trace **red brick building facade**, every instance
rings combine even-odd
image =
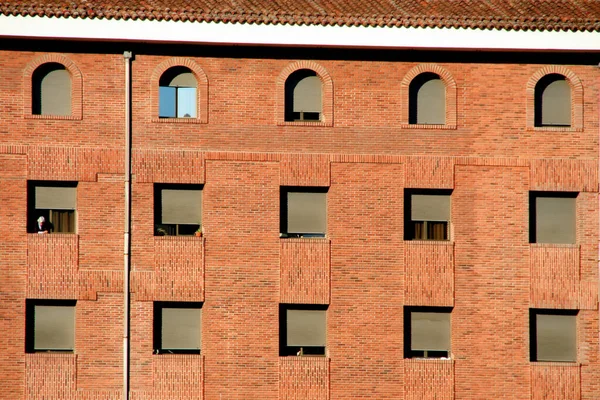
[[[0,305],[0,399],[334,399],[600,399],[600,359],[598,305],[598,158],[600,75],[598,49],[486,48],[481,49],[407,46],[232,45],[224,43],[148,43],[138,39],[107,40],[0,33],[0,228],[1,232]],[[168,234],[160,237],[162,190],[201,190],[201,236]],[[322,355],[298,354],[286,334],[287,310],[314,310],[324,317]],[[180,309],[201,309],[197,351],[171,351],[162,345],[167,327],[160,307]],[[72,344],[52,352],[37,341],[42,322],[33,316],[46,306],[72,309]],[[164,116],[164,76],[175,68],[192,75],[195,86],[190,116]],[[291,229],[291,193],[316,193],[326,201],[324,229],[313,232]],[[36,219],[45,207],[42,200],[46,188],[70,188],[73,205],[50,211],[57,231],[58,214],[75,220],[66,233],[35,234]],[[50,65],[68,73],[67,111],[45,113],[44,85],[35,75]],[[298,117],[290,102],[299,102],[287,84],[298,70],[318,78],[318,110]],[[560,112],[545,110],[544,90],[558,80],[569,92],[566,122],[543,121]],[[423,99],[441,104],[437,117],[421,120],[421,88],[433,79],[443,90]],[[595,24],[538,29],[543,33],[599,33],[600,11],[595,10]],[[446,218],[419,216],[419,203],[441,200],[448,208]],[[430,328],[450,341],[441,348],[418,348],[417,341]],[[1,5],[4,22],[25,17],[27,6]],[[543,330],[568,348],[555,359]],[[37,18],[69,22],[48,8]],[[93,15],[76,16],[74,21],[97,21]],[[134,17],[124,16],[120,24],[134,24]],[[195,15],[196,24],[212,22]],[[183,105],[184,94],[172,90]]]

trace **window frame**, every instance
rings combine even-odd
[[[309,187],[287,186],[280,186],[280,238],[327,238],[328,200],[327,196],[329,189],[328,187]],[[324,232],[289,232],[289,223],[288,219],[289,215],[288,193],[321,193],[325,195],[325,211],[324,209],[325,219],[324,223],[325,227]]]
[[[530,362],[546,362],[569,363],[578,363],[579,342],[578,338],[579,332],[579,317],[578,319],[579,310],[575,309],[543,309],[533,308],[529,310],[530,336]],[[575,358],[572,360],[538,360],[538,341],[537,317],[538,315],[567,316],[574,317],[574,329],[575,331],[573,339],[575,340],[574,347],[574,352]]]
[[[183,66],[172,66],[164,71],[159,78],[159,95],[158,102],[159,110],[158,119],[194,119],[198,118],[198,98],[199,82],[193,71],[189,67]],[[193,115],[188,116],[190,117],[180,116],[179,104],[181,99],[182,89],[194,89],[193,95],[194,103]],[[165,97],[163,94],[163,89],[172,89],[174,93],[173,100],[174,116],[165,115],[161,115],[161,106]],[[191,74],[195,82],[195,86],[181,86],[177,85],[173,86],[171,84],[175,79],[184,74]],[[164,83],[169,80],[168,84]]]
[[[424,359],[451,359],[452,355],[452,348],[451,344],[452,340],[452,315],[453,307],[442,307],[420,306],[404,306],[404,358],[407,359],[417,358]],[[449,323],[449,330],[448,334],[449,340],[448,349],[445,351],[412,350],[412,312],[423,313],[427,313],[448,314]]]
[[[447,242],[452,241],[451,234],[452,198],[453,189],[419,189],[405,188],[404,193],[404,240],[440,241]],[[447,220],[426,221],[416,220],[412,220],[412,212],[413,204],[412,195],[444,196],[448,196],[449,206],[449,214]],[[429,223],[441,223],[445,224],[445,239],[428,238],[429,228]],[[417,238],[416,235],[417,230],[416,227],[417,222],[423,224],[422,232],[424,233],[425,237]]]
[[[81,72],[73,61],[63,55],[55,53],[49,53],[33,58],[23,70],[22,83],[23,93],[22,114],[25,119],[44,120],[63,120],[75,121],[83,119],[82,107],[83,91],[83,80]],[[33,96],[34,87],[33,83],[34,79],[34,72],[41,66],[48,63],[55,63],[64,66],[70,76],[71,84],[71,113],[66,115],[33,114],[34,101]]]
[[[181,184],[159,183],[154,183],[154,236],[194,236],[197,231],[202,232],[203,194],[204,188],[204,184]],[[178,190],[201,191],[200,212],[200,224],[168,224],[162,223],[163,204],[162,197],[162,191],[165,190]],[[180,233],[180,229],[184,229],[185,233]]]
[[[203,302],[192,302],[170,301],[154,301],[153,306],[153,354],[201,354],[202,350]],[[199,349],[192,348],[186,349],[163,348],[162,344],[163,338],[163,320],[162,313],[163,309],[195,309],[199,310],[199,318],[198,324],[199,326],[198,336]]]
[[[32,75],[31,112],[32,115],[47,117],[70,117],[73,113],[73,79],[70,72],[65,65],[58,62],[51,62],[53,61],[41,64],[34,70]],[[44,80],[48,78],[52,73],[58,71],[63,71],[68,77],[68,88],[63,88],[64,94],[68,94],[68,99],[61,99],[64,103],[61,107],[68,107],[68,112],[64,113],[60,113],[44,112],[44,102],[45,104],[44,98],[49,95],[45,93],[44,84]]]
[[[446,101],[446,84],[440,75],[432,72],[423,72],[413,78],[409,85],[409,118],[408,123],[411,125],[446,125],[446,110],[447,106]],[[443,121],[439,122],[431,122],[419,121],[419,116],[421,109],[422,96],[425,94],[421,91],[425,85],[433,81],[439,81],[443,88],[443,92],[438,94],[442,97],[436,100],[443,104],[443,109],[441,112]]]
[[[76,341],[76,329],[77,321],[76,313],[77,309],[76,306],[77,300],[68,300],[62,299],[58,300],[52,299],[26,299],[25,328],[25,353],[75,353]],[[37,306],[62,307],[68,307],[73,308],[73,323],[72,330],[73,344],[71,349],[56,349],[42,348],[38,349],[35,344],[36,340],[36,334],[35,315]]]
[[[316,71],[306,68],[302,68],[291,73],[287,78],[284,85],[285,109],[284,116],[285,122],[322,122],[323,110],[323,93],[324,89],[322,80],[319,76]],[[319,97],[320,103],[317,108],[315,104],[312,106],[321,110],[317,112],[313,111],[306,112],[300,111],[295,111],[296,106],[295,99],[297,94],[296,90],[299,90],[298,85],[304,80],[312,77],[317,78],[320,84],[319,88],[320,90]],[[317,113],[316,118],[305,118],[305,116],[313,116]]]
[[[37,229],[37,219],[43,215],[53,228],[51,233],[70,234],[78,234],[78,222],[77,201],[78,193],[77,189],[78,185],[78,181],[49,181],[31,180],[27,182],[27,233],[36,233]],[[68,209],[36,208],[36,187],[67,188],[75,188],[75,206],[74,210]],[[71,219],[68,224],[73,226],[73,230],[61,231],[62,222],[60,224],[54,219],[65,213],[68,215],[67,219]]]
[[[325,357],[327,356],[327,343],[328,337],[327,333],[328,315],[328,305],[316,304],[279,304],[279,322],[280,344],[280,357],[293,356],[302,356]],[[288,346],[287,341],[288,327],[287,310],[314,311],[325,312],[325,326],[323,326],[325,339],[325,346]]]
[[[572,110],[573,104],[573,89],[567,77],[558,73],[550,73],[541,77],[536,83],[534,90],[534,127],[539,128],[564,128],[568,129],[573,127],[573,114]],[[569,124],[562,124],[544,123],[544,103],[546,91],[551,85],[559,81],[564,81],[569,88],[568,110],[561,110],[564,111],[568,111],[569,119]],[[566,101],[563,98],[562,101]]]

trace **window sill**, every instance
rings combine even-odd
[[[29,235],[40,237],[56,236],[65,237],[74,237],[78,236],[78,233],[72,232],[74,233],[63,233],[59,232],[55,233],[55,232],[48,233],[28,232],[28,236]]]
[[[418,358],[414,357],[416,358],[405,358],[404,361],[414,363],[434,363],[449,364],[453,364],[454,360],[450,358]]]
[[[530,246],[536,248],[571,248],[575,249],[580,248],[580,245],[576,243],[574,244],[564,243],[566,244],[558,243],[530,243]]]
[[[201,355],[201,350],[158,350],[156,348],[153,352],[153,355],[158,356],[182,356],[197,355]]]
[[[328,237],[325,235],[321,236],[305,235],[296,235],[294,234],[290,236],[287,236],[290,234],[281,234],[280,232],[280,239],[287,240],[289,239],[292,240],[304,239],[303,240],[309,239],[324,240],[328,240]]]
[[[77,356],[74,350],[55,351],[47,350],[38,350],[34,351],[26,352],[28,357],[54,358],[73,358]]]
[[[325,127],[331,127],[333,126],[333,122],[318,121],[280,121],[276,124],[279,126],[300,126]]]
[[[454,125],[438,124],[403,124],[402,123],[401,128],[406,129],[417,129],[438,130],[456,130],[458,126]]]
[[[77,121],[82,120],[82,116],[66,115],[42,115],[26,114],[24,119],[43,120],[62,120]]]
[[[450,240],[429,240],[405,239],[404,242],[416,245],[425,245],[432,244],[441,245],[445,245],[449,246],[454,245],[454,242]]]
[[[530,365],[534,367],[536,366],[545,367],[553,366],[560,367],[579,367],[583,364],[579,362],[567,361],[530,361]]]
[[[174,359],[186,359],[202,357],[201,351],[194,353],[170,353],[166,352],[158,353],[153,352],[152,356],[155,357],[155,360]]]
[[[154,240],[157,241],[202,241],[204,237],[204,236],[184,235],[176,236],[172,235],[172,236],[167,235],[165,236],[153,236]]]
[[[152,122],[154,123],[179,124],[204,124],[208,123],[207,118],[203,118],[201,117],[199,118],[152,118]]]
[[[582,132],[584,128],[580,127],[575,127],[571,126],[571,127],[549,126],[528,126],[527,131],[533,132],[537,131],[546,132]]]

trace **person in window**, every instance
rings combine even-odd
[[[40,216],[37,220],[36,228],[36,232],[40,234],[46,234],[53,230],[53,225],[49,222],[46,221],[44,216]]]

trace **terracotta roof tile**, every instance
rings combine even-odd
[[[116,0],[95,1],[73,0],[0,1],[0,14],[7,15],[113,19],[193,21],[266,24],[361,26],[414,27],[447,27],[485,29],[572,31],[600,31],[600,0],[336,0]]]

